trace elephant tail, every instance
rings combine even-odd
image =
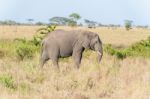
[[[43,49],[44,41],[42,41],[41,44],[40,55],[40,57],[42,57]]]

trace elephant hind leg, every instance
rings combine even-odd
[[[51,56],[50,54],[52,62],[54,67],[56,67],[59,71],[59,66],[58,62],[59,58],[59,50],[55,50],[52,54],[51,52]]]
[[[44,68],[43,67],[47,60],[48,62],[49,58],[46,53],[43,52],[41,55],[40,62],[40,68]]]
[[[52,59],[53,65],[56,66],[59,71],[59,69],[58,58],[54,58],[56,59]]]

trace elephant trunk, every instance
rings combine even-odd
[[[102,46],[99,46],[95,48],[95,50],[97,53],[97,58],[99,64],[101,60],[103,55],[103,50]]]

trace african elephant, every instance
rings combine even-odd
[[[56,65],[59,69],[58,61],[59,57],[67,57],[72,56],[74,60],[77,67],[78,69],[81,62],[82,56],[82,52],[83,54],[84,49],[90,49],[96,51],[98,55],[98,62],[100,62],[103,55],[102,43],[98,35],[98,34],[89,31],[75,30],[70,31],[60,30],[56,30],[52,32],[47,35],[42,42],[41,54],[40,63],[40,67],[43,67],[44,63],[48,60],[51,59],[54,65]]]

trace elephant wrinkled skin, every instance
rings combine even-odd
[[[48,36],[44,38],[44,40],[42,42],[41,54],[40,63],[40,67],[44,67],[43,66],[47,60],[51,59],[54,65],[56,65],[59,69],[58,60],[61,57],[67,57],[72,56],[74,60],[77,67],[78,69],[81,62],[82,56],[82,52],[83,54],[84,49],[90,49],[96,51],[98,56],[98,62],[100,62],[103,55],[103,52],[102,43],[98,35],[98,34],[88,31],[75,30],[69,31],[60,30],[56,30],[48,34]]]

